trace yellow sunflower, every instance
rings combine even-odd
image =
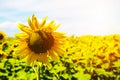
[[[18,24],[18,28],[24,32],[22,33],[16,34],[15,36],[20,39],[20,43],[18,47],[17,46],[18,51],[18,55],[22,58],[28,57],[27,58],[27,63],[30,64],[34,64],[34,62],[39,61],[46,64],[48,67],[49,65],[48,56],[50,56],[53,60],[57,60],[58,58],[58,56],[63,56],[61,55],[65,52],[64,51],[61,47],[63,44],[65,37],[64,33],[59,32],[55,32],[55,31],[59,26],[60,25],[55,25],[54,21],[52,21],[46,24],[46,21],[47,17],[43,18],[42,22],[39,23],[35,15],[32,15],[32,19],[31,21],[29,16],[28,18],[28,22],[29,26],[27,26],[23,24]]]
[[[7,56],[7,54],[5,52],[1,51],[0,52],[0,60],[2,60],[6,58]]]
[[[6,39],[7,38],[5,33],[2,31],[0,31],[0,43],[4,42]]]

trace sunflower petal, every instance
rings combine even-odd
[[[47,53],[43,53],[39,55],[39,57],[38,61],[40,61],[44,63],[45,63],[49,68],[50,64],[47,57]]]
[[[18,33],[20,34],[15,34],[15,36],[19,39],[25,39],[29,37],[28,35],[23,33]]]
[[[51,34],[54,35],[55,38],[60,39],[65,39],[66,38],[65,33],[61,32],[55,32]]]
[[[57,61],[58,59],[58,57],[51,49],[48,53],[54,61]]]
[[[35,30],[35,26],[34,25],[30,19],[30,17],[28,17],[28,23],[32,30]]]
[[[32,23],[36,31],[38,28],[39,24],[37,19],[35,15],[33,13],[32,19]]]
[[[59,28],[60,24],[57,25],[53,27],[53,31],[57,30]]]
[[[54,20],[50,21],[47,25],[46,23],[45,28],[49,27],[54,24]]]
[[[22,30],[24,32],[28,34],[32,33],[31,32],[31,29],[23,24],[18,24],[18,28]]]
[[[36,59],[36,55],[33,54],[35,53],[31,53],[30,55],[29,53],[27,60],[28,58],[27,63],[27,64],[31,64],[29,63],[33,64],[34,64],[34,63]]]
[[[55,52],[60,56],[64,56],[63,55],[65,52],[60,48],[55,48]]]
[[[39,29],[40,29],[45,25],[46,21],[46,19],[49,17],[45,16],[47,17],[44,17],[42,21],[39,25]]]

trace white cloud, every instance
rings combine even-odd
[[[62,24],[59,30],[62,30],[68,32],[68,34],[75,34],[79,35],[84,34],[105,34],[120,33],[120,15],[119,17],[120,11],[120,0],[2,0],[0,4],[0,8],[14,9],[13,10],[14,13],[12,13],[8,16],[7,15],[6,11],[4,15],[4,11],[0,13],[1,15],[5,16],[12,18],[11,15],[15,15],[15,13],[20,14],[16,16],[14,16],[14,18],[18,18],[18,16],[24,15],[24,12],[31,12],[39,14],[38,18],[40,18],[39,16],[47,15],[51,20],[51,18],[57,20],[56,22],[60,23]],[[0,24],[0,28],[2,26],[7,26],[11,25],[15,26],[15,23],[6,23],[8,24],[3,23],[5,24]],[[26,15],[26,18],[24,18],[25,21],[27,17]],[[18,11],[22,13],[17,13]],[[9,12],[8,13],[9,15]]]
[[[86,23],[74,24],[75,23],[69,24],[70,23],[66,24],[62,24],[60,28],[57,30],[62,31],[63,31],[67,33],[67,35],[69,35],[74,34],[78,36],[81,35],[89,35],[87,34],[96,35],[101,35],[116,34],[120,34],[120,23],[118,24],[119,23],[114,23],[114,24],[110,22],[100,23],[95,23],[87,22],[89,23],[84,22]]]
[[[0,24],[0,29],[14,29],[17,25],[18,22],[11,22],[7,21]]]
[[[17,27],[17,24],[20,22],[11,22],[7,21],[0,24],[0,30],[5,32],[7,35],[11,37],[12,36],[13,37],[16,32],[20,32],[19,31]]]
[[[20,10],[24,10],[22,11],[26,10],[27,10],[27,11],[31,9],[32,10],[37,8],[35,4],[36,1],[34,0],[35,1],[31,0],[10,0],[12,1],[8,0],[3,0],[5,1],[2,1],[0,6],[4,8],[5,7],[11,9]]]

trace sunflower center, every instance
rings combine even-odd
[[[2,40],[4,36],[1,34],[0,35],[0,40]]]
[[[30,49],[32,51],[36,53],[43,53],[47,52],[47,50],[51,49],[52,45],[53,47],[54,39],[51,34],[41,31],[37,31],[39,32],[33,32],[30,36],[30,37],[28,41],[28,46]]]

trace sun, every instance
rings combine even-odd
[[[48,57],[50,56],[53,60],[57,60],[60,55],[61,57],[64,53],[64,49],[63,51],[62,44],[63,46],[65,38],[65,34],[61,32],[57,32],[55,31],[59,26],[54,23],[54,21],[49,21],[51,22],[47,23],[46,22],[47,17],[43,18],[42,22],[39,23],[35,15],[32,15],[32,21],[29,16],[28,18],[28,22],[29,26],[27,26],[23,24],[18,24],[18,28],[24,32],[17,34],[14,35],[20,40],[20,43],[18,47],[17,48],[18,52],[17,52],[21,59],[22,58],[27,58],[27,62],[28,64],[32,64],[32,65],[37,61],[39,61],[47,65],[48,67],[49,65]]]
[[[5,33],[2,31],[0,31],[0,43],[4,42],[6,39],[7,38]]]

